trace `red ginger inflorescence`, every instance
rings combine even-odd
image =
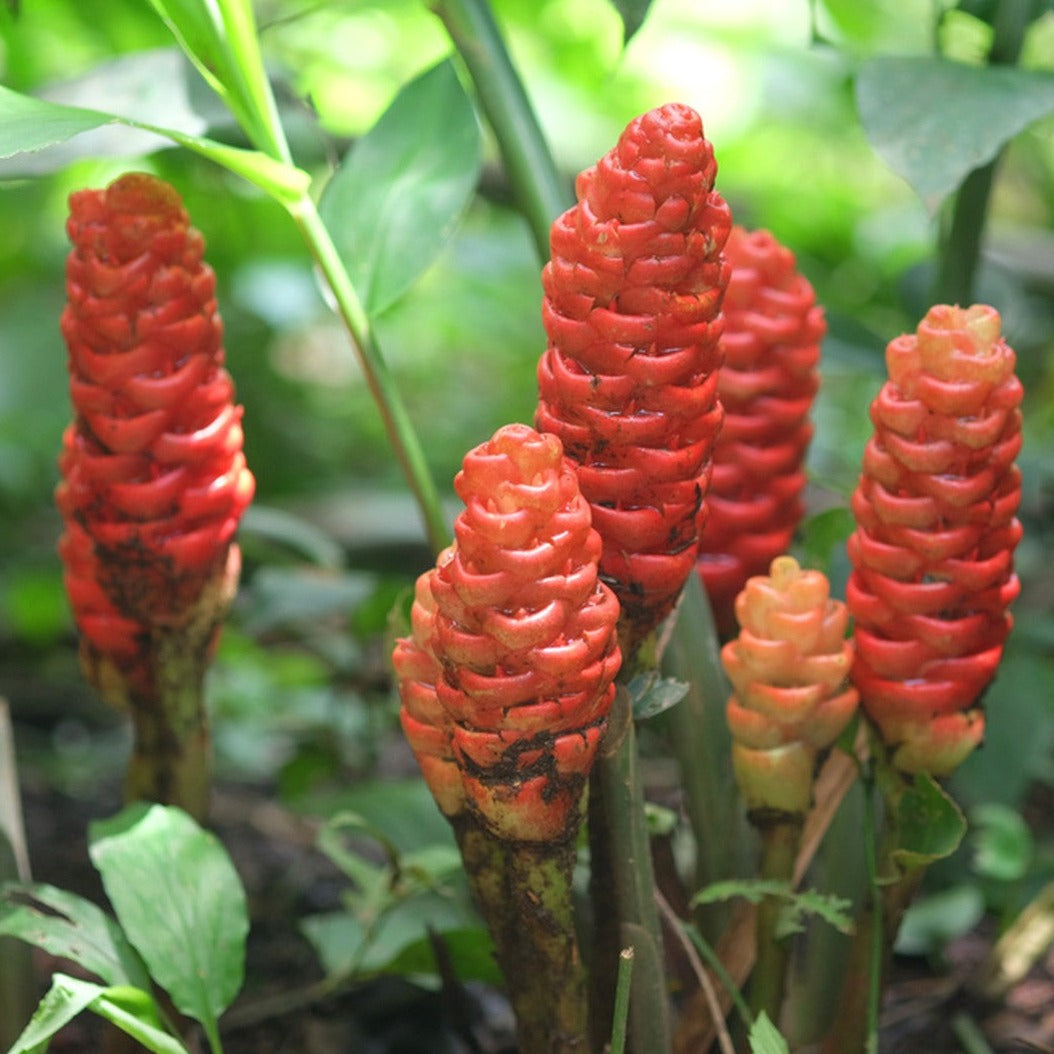
[[[698,568],[723,635],[735,633],[734,601],[750,576],[765,574],[772,560],[788,550],[803,513],[804,461],[813,430],[809,413],[819,385],[818,365],[826,324],[810,282],[798,272],[793,254],[765,230],[749,231],[737,226],[733,228],[725,250],[732,271],[723,305],[725,328],[720,342],[725,358],[719,375],[718,392],[724,411],[724,421],[713,451],[713,473],[706,503],[708,512],[702,536]]]
[[[859,696],[849,682],[854,646],[846,638],[848,615],[845,604],[830,597],[828,579],[819,570],[803,570],[791,556],[779,556],[772,562],[770,576],[752,576],[735,601],[735,612],[741,628],[738,636],[722,648],[722,661],[734,689],[726,710],[733,741],[733,763],[737,778],[752,815],[762,820],[773,815],[803,816],[811,803],[813,779],[818,760],[840,735],[856,711]]]
[[[866,711],[890,750],[893,763],[904,772],[947,776],[983,738],[984,716],[978,700],[995,673],[1012,620],[1008,607],[1019,591],[1012,555],[1023,531],[1015,515],[1020,504],[1021,476],[1014,460],[1020,448],[1022,387],[1014,372],[1016,357],[1000,335],[1000,315],[986,304],[964,308],[943,305],[932,307],[914,334],[898,337],[886,347],[889,378],[870,408],[875,432],[865,448],[862,473],[851,504],[858,525],[848,544],[853,570],[847,586],[847,601],[855,622],[856,658],[852,674]]]
[[[440,807],[453,819],[467,806],[488,830],[504,839],[529,842],[569,840],[577,830],[581,796],[611,704],[621,657],[617,641],[618,601],[596,574],[601,545],[573,469],[555,436],[537,433],[526,425],[508,425],[467,455],[454,485],[466,506],[455,524],[456,539],[418,583],[411,637],[398,642],[393,657],[402,700],[402,723]]]
[[[543,271],[543,319],[549,342],[538,368],[540,396],[536,426],[560,437],[567,455],[576,463],[581,489],[593,508],[593,523],[603,538],[600,575],[616,591],[623,609],[623,639],[631,651],[671,609],[696,561],[704,495],[709,482],[712,447],[723,417],[717,395],[721,303],[729,273],[722,252],[732,223],[728,206],[713,189],[717,166],[698,115],[687,106],[670,103],[631,121],[612,151],[577,177],[578,203],[555,221],[551,233],[551,259]]]
[[[73,246],[67,260],[67,305],[62,316],[75,418],[64,434],[56,499],[66,527],[60,543],[69,597],[81,636],[86,669],[104,694],[151,694],[150,631],[156,627],[201,626],[206,643],[230,599],[239,564],[234,532],[255,488],[242,451],[241,409],[233,404],[233,384],[223,365],[222,330],[214,293],[214,273],[202,260],[204,244],[172,186],[148,174],[130,173],[119,178],[103,191],[85,190],[71,194],[67,230]]]

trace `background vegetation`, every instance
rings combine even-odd
[[[299,235],[285,211],[241,180],[182,149],[145,150],[140,133],[113,128],[106,143],[61,169],[36,173],[32,154],[0,163],[0,686],[13,704],[23,782],[89,800],[120,766],[126,731],[83,687],[54,544],[61,528],[51,503],[60,437],[69,415],[61,337],[66,198],[74,187],[102,185],[129,166],[153,171],[179,186],[218,276],[229,364],[246,411],[246,454],[258,481],[258,499],[241,532],[247,572],[211,681],[220,779],[274,787],[283,803],[317,817],[351,806],[405,852],[448,841],[400,740],[385,667],[391,606],[429,561],[417,515],[388,452],[384,433],[347,341],[321,295]],[[767,227],[794,250],[828,315],[811,469],[810,512],[799,551],[806,562],[827,570],[842,596],[847,501],[870,427],[866,409],[884,374],[886,341],[914,327],[933,297],[937,248],[949,215],[938,194],[926,202],[874,152],[858,112],[860,78],[880,56],[942,53],[979,63],[991,40],[984,3],[965,4],[939,18],[940,0],[754,0],[735,3],[658,0],[624,49],[622,21],[607,0],[496,0],[493,6],[566,180],[598,158],[635,114],[675,98],[698,109],[720,160],[719,186],[741,224]],[[955,894],[907,935],[927,952],[989,911],[1008,921],[1054,873],[1054,829],[1034,811],[1054,789],[1054,578],[1048,557],[1054,428],[1054,119],[1048,116],[1017,134],[999,163],[975,297],[999,308],[1026,387],[1025,536],[1017,558],[1024,589],[1003,668],[988,697],[989,738],[955,778],[957,796],[978,821],[963,851],[930,875],[930,892]],[[479,192],[440,256],[411,291],[377,319],[378,334],[438,479],[447,487],[465,452],[507,421],[529,421],[536,401],[534,367],[541,348],[539,264],[526,225],[514,211],[493,144],[488,141]],[[298,164],[320,173],[373,125],[401,87],[451,48],[439,21],[417,0],[263,0],[257,6],[266,58],[277,83]],[[20,11],[0,5],[0,81],[9,88],[114,111],[150,112],[160,124],[205,119],[214,138],[238,135],[178,59],[163,24],[141,0],[106,0],[105,17],[83,0],[23,0]],[[384,966],[421,936],[411,922],[368,952],[360,902],[347,912],[353,932],[320,948],[330,970]],[[1034,23],[1024,44],[1023,67],[1054,71],[1054,9]],[[82,74],[134,54],[121,95],[111,77],[97,100]],[[993,128],[1020,118],[994,103],[966,117]],[[938,135],[918,146],[939,166],[944,143]]]

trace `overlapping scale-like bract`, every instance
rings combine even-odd
[[[887,346],[888,379],[870,408],[875,432],[865,448],[861,478],[851,501],[857,527],[848,544],[853,567],[846,598],[855,621],[856,658],[853,673],[865,709],[891,750],[893,762],[904,771],[949,774],[982,739],[985,719],[978,698],[994,676],[1012,620],[1008,608],[1020,589],[1013,567],[1013,554],[1022,532],[1017,517],[1022,481],[1014,460],[1020,448],[1022,387],[1014,373],[1016,357],[1001,337],[999,313],[985,304],[964,308],[941,305],[931,308],[915,333],[898,337]]]
[[[577,464],[581,489],[593,508],[593,522],[604,541],[600,575],[613,587],[622,605],[624,639],[633,647],[670,611],[696,560],[703,498],[708,485],[713,442],[722,420],[717,394],[721,302],[729,275],[722,251],[732,223],[726,203],[713,189],[716,165],[698,115],[686,105],[667,104],[632,121],[612,151],[577,178],[578,203],[553,223],[550,261],[543,270],[543,319],[549,342],[538,368],[540,398],[536,421],[539,429],[559,435],[568,456]]]
[[[74,419],[64,434],[56,499],[66,527],[60,543],[68,592],[90,671],[103,659],[131,680],[147,677],[144,648],[152,626],[174,627],[202,619],[201,602],[214,605],[229,597],[239,562],[233,534],[255,488],[242,451],[241,409],[233,404],[233,384],[223,365],[222,329],[214,293],[214,273],[203,261],[204,239],[191,225],[176,190],[150,174],[130,173],[101,190],[82,190],[71,195],[67,230],[73,246],[67,260],[67,304],[60,323],[67,346]]]
[[[722,649],[722,661],[734,689],[725,711],[733,740],[733,763],[738,782],[754,818],[777,814],[801,817],[810,806],[813,780],[818,759],[841,734],[857,709],[858,694],[849,681],[854,646],[846,638],[848,615],[845,604],[830,597],[827,577],[819,571],[801,569],[793,557],[779,556],[772,562],[770,576],[752,576],[734,602],[740,633]]]
[[[404,726],[442,810],[453,818],[466,804],[487,829],[501,838],[522,841],[552,841],[574,837],[580,800],[614,694],[614,678],[622,661],[616,635],[619,602],[596,574],[601,545],[571,464],[565,459],[559,440],[524,425],[508,425],[467,455],[454,484],[466,507],[455,524],[456,539],[418,583],[411,637],[398,643],[394,657],[401,695]],[[460,778],[460,793],[452,771],[455,766]]]
[[[732,271],[723,306],[725,327],[721,342],[725,360],[719,375],[718,393],[726,415],[713,452],[713,473],[706,501],[708,513],[702,537],[698,567],[723,635],[735,632],[734,600],[750,576],[766,574],[772,559],[787,551],[803,513],[804,461],[813,430],[808,414],[819,385],[818,362],[826,324],[810,282],[798,272],[794,255],[766,230],[750,231],[738,226],[733,229],[725,249]]]

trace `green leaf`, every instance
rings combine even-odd
[[[48,102],[20,94],[0,86],[0,158],[7,158],[23,152],[39,151],[67,140],[81,133],[115,123],[151,132],[169,139],[210,159],[253,183],[292,210],[303,198],[310,184],[310,176],[304,171],[259,152],[233,147],[205,138],[104,112]]]
[[[624,29],[624,42],[628,43],[641,27],[650,9],[652,0],[612,0],[612,3],[622,20]]]
[[[77,895],[46,884],[11,884],[0,888],[0,934],[18,938],[56,956],[69,959],[110,985],[129,985],[149,990],[150,982],[146,968],[113,919],[91,902]]]
[[[635,720],[642,721],[656,716],[681,702],[689,692],[689,685],[683,681],[664,677],[655,670],[650,670],[633,677],[627,686],[630,697]]]
[[[176,807],[131,805],[111,819],[93,823],[90,828],[90,854],[125,933],[141,955],[155,980],[167,990],[178,1010],[202,1023],[209,1035],[215,1034],[217,1018],[234,998],[242,984],[248,919],[245,893],[231,861],[219,841]]]
[[[405,85],[375,125],[353,148],[325,189],[319,210],[368,314],[377,315],[400,298],[434,259],[451,234],[476,185],[481,157],[480,133],[472,104],[465,94],[451,60],[445,60]]]
[[[959,885],[915,899],[908,908],[897,933],[895,949],[898,954],[911,955],[928,955],[940,951],[948,942],[969,932],[985,915],[984,897],[980,889],[973,885]]]
[[[755,904],[767,897],[773,897],[783,901],[785,905],[781,926],[784,935],[800,931],[802,916],[814,914],[842,933],[849,934],[853,933],[853,921],[850,914],[852,902],[833,894],[826,894],[813,890],[797,892],[786,881],[761,879],[738,879],[713,883],[698,891],[691,901],[692,906],[714,903],[740,897]]]
[[[750,1029],[749,1037],[750,1047],[752,1054],[789,1054],[789,1048],[787,1042],[765,1012],[760,1011]]]
[[[31,1020],[7,1054],[35,1054],[46,1049],[48,1041],[60,1029],[86,1008],[110,1021],[155,1054],[187,1054],[187,1047],[162,1027],[157,1005],[150,993],[130,986],[103,986],[58,973],[52,977],[52,986],[43,998]]]
[[[1007,142],[1038,119],[1054,111],[1054,74],[1009,67],[976,67],[935,57],[901,57],[879,56],[868,61],[861,69],[856,82],[856,97],[863,126],[872,145],[884,160],[913,187],[929,208],[936,209],[943,198],[954,191],[971,171],[993,160]]]
[[[998,803],[986,803],[976,807],[971,813],[974,846],[973,867],[979,875],[999,881],[1014,882],[1025,877],[1035,856],[1035,842],[1028,825],[1017,810]]]
[[[915,777],[913,785],[900,798],[896,807],[896,828],[900,844],[892,853],[893,859],[904,868],[925,867],[937,860],[950,856],[958,847],[966,831],[967,822],[957,804],[931,776],[919,772]]]

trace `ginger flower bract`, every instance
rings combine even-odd
[[[559,435],[567,455],[576,463],[582,492],[592,506],[593,522],[602,537],[601,576],[616,591],[623,609],[623,637],[631,650],[670,611],[694,565],[698,547],[702,503],[709,483],[712,447],[723,416],[717,396],[721,302],[729,275],[722,251],[731,225],[729,208],[713,188],[717,165],[697,114],[687,106],[669,103],[632,121],[610,153],[577,178],[578,203],[554,222],[551,234],[551,259],[543,271],[543,318],[549,345],[539,364],[538,428]]]
[[[1012,558],[1022,532],[1017,516],[1022,480],[1014,460],[1020,448],[1022,387],[1014,372],[1016,356],[1001,337],[999,313],[985,304],[965,308],[943,305],[932,307],[914,334],[900,336],[887,346],[888,379],[870,408],[875,431],[864,452],[862,473],[851,504],[858,525],[848,544],[853,567],[846,598],[855,621],[856,659],[852,673],[867,712],[902,771],[948,775],[982,740],[985,721],[979,698],[996,671],[1012,621],[1008,608],[1020,589]]]

